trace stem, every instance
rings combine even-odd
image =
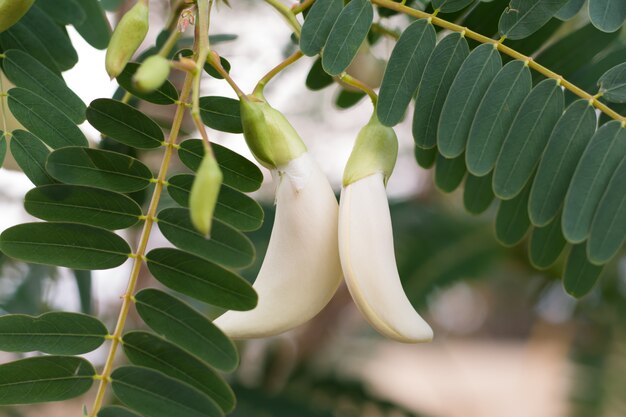
[[[167,22],[165,26],[168,30],[173,31],[176,27],[178,25],[178,21],[180,17],[180,14],[184,8],[189,5],[185,4],[183,0],[176,0],[171,6],[172,11],[168,18]]]
[[[181,36],[181,32],[179,32],[177,28],[170,33],[168,38],[159,51],[158,54],[159,55],[163,57],[167,57],[167,56],[171,51],[177,43]]]
[[[288,7],[284,4],[277,0],[264,0],[281,14],[283,15],[291,27],[292,27],[293,31],[297,38],[300,38],[301,30],[301,26],[299,22],[296,18],[295,13]]]
[[[310,7],[316,1],[314,0],[306,0],[301,3],[292,7],[292,12],[295,16],[296,15],[304,11]]]
[[[228,72],[225,70],[221,64],[219,55],[215,51],[211,51],[207,57],[207,61],[229,84],[239,98],[241,99],[246,97],[246,94],[244,93],[230,76]]]
[[[400,36],[400,34],[395,31],[385,27],[382,25],[378,23],[373,23],[371,27],[373,31],[385,36],[387,36],[396,40],[398,40]]]
[[[436,17],[436,14],[431,14],[388,0],[370,0],[373,4],[393,10],[418,18],[422,18],[429,19],[430,22],[440,27],[456,32],[460,33],[464,36],[475,40],[481,43],[493,44],[498,51],[519,60],[525,61],[529,67],[548,78],[556,80],[562,86],[576,95],[589,101],[589,103],[613,119],[626,123],[626,116],[622,116],[610,108],[605,104],[599,101],[597,97],[588,93],[547,68],[536,62],[530,57],[526,56],[503,44],[504,37],[497,41],[466,28]]]
[[[4,136],[10,135],[10,132],[8,132],[8,126],[6,112],[6,105],[5,103],[7,99],[8,95],[4,90],[3,80],[2,78],[3,74],[0,73],[0,109],[1,113]]]
[[[270,81],[278,74],[285,69],[290,65],[295,62],[303,56],[303,53],[299,50],[287,58],[271,70],[265,75],[261,78],[257,84],[254,89],[253,94],[262,94],[264,88],[266,84]]]
[[[344,72],[339,77],[343,82],[352,86],[362,91],[368,95],[373,103],[374,107],[376,107],[378,98],[377,94],[371,88],[361,81],[355,78]]]
[[[200,87],[200,83],[202,75],[203,67],[210,52],[209,35],[209,31],[210,15],[213,3],[213,0],[197,0],[197,6],[198,10],[197,15],[198,22],[196,35],[197,45],[197,55],[195,72],[193,76],[192,111],[192,117],[194,122],[202,137],[206,152],[211,150],[210,141],[205,127],[201,119],[199,105]]]
[[[110,382],[110,377],[113,367],[116,353],[119,346],[130,307],[133,301],[133,296],[145,256],[147,245],[155,219],[157,209],[167,174],[174,147],[178,138],[186,107],[184,103],[190,93],[192,85],[192,75],[187,75],[180,96],[180,102],[177,106],[176,112],[157,179],[155,181],[155,188],[152,195],[145,221],[136,253],[132,255],[133,259],[133,264],[128,283],[127,289],[123,297],[122,305],[115,330],[111,337],[111,346],[102,373],[98,378],[100,382],[97,394],[89,417],[95,417],[101,408],[107,387]]]

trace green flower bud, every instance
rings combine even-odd
[[[392,173],[396,162],[398,151],[398,143],[396,134],[392,128],[382,125],[374,112],[374,114],[368,123],[361,129],[358,135],[344,171],[343,184],[345,186],[376,173],[383,173],[385,184]]]
[[[282,113],[271,107],[265,100],[252,96],[241,99],[241,116],[245,138],[248,146],[257,160],[264,166],[271,169],[286,165],[291,161],[306,152],[306,147],[301,138]]]
[[[144,0],[139,0],[130,10],[126,12],[116,27],[112,35],[106,54],[105,66],[107,72],[111,78],[115,78],[122,72],[124,68],[145,38],[149,27],[149,15],[147,2]]]
[[[33,4],[35,0],[0,0],[0,33],[8,29],[20,20],[22,16],[24,16]]]
[[[134,85],[139,91],[147,93],[158,89],[167,79],[171,69],[169,60],[159,55],[154,55],[147,58],[139,67],[133,78]]]
[[[214,212],[223,178],[223,176],[215,157],[211,151],[205,152],[205,155],[196,174],[191,190],[189,199],[190,215],[192,223],[197,230],[205,236],[209,236]]]

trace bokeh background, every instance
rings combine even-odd
[[[312,322],[283,336],[240,344],[242,363],[238,372],[228,377],[237,390],[239,405],[233,416],[247,417],[382,416],[495,417],[617,417],[626,415],[626,259],[623,254],[607,267],[596,290],[578,302],[566,294],[560,283],[561,263],[546,271],[533,270],[527,259],[527,242],[506,250],[496,242],[493,231],[494,206],[480,216],[472,216],[462,208],[462,190],[446,195],[433,187],[432,173],[419,168],[414,158],[410,124],[404,121],[396,129],[400,142],[399,162],[388,186],[399,269],[407,295],[435,330],[435,341],[425,345],[404,345],[383,339],[370,328],[356,310],[345,287],[341,287],[331,304]],[[285,113],[301,135],[338,193],[343,168],[358,130],[371,117],[371,104],[365,99],[349,109],[340,109],[335,103],[340,87],[336,85],[314,93],[305,87],[305,79],[313,61],[305,57],[270,83],[265,94],[272,105]],[[89,274],[17,262],[0,255],[0,312],[36,314],[55,309],[94,312],[113,328],[130,265]],[[261,76],[294,49],[289,30],[277,13],[259,0],[232,0],[232,9],[221,4],[212,24],[211,33],[236,34],[238,39],[214,45],[216,50],[232,63],[231,75],[244,90],[249,92]],[[104,52],[93,50],[70,28],[70,35],[81,57],[77,66],[65,74],[66,83],[88,103],[97,97],[110,97],[117,88],[104,71]],[[0,230],[30,219],[21,206],[24,193],[33,186],[8,160],[0,171]],[[264,187],[253,196],[264,204],[266,222],[261,230],[250,234],[257,247],[257,263],[241,273],[253,281],[264,254],[273,221],[273,187],[268,171]],[[1,417],[79,416],[83,404],[90,404],[90,396],[66,403],[12,408],[0,407]],[[153,0],[151,31],[144,47],[152,45],[170,5],[164,0]],[[250,157],[242,136],[213,131],[210,138]],[[225,82],[207,78],[202,95],[234,96]],[[166,125],[174,110],[144,105],[142,109]],[[394,43],[382,39],[372,51],[381,58],[389,55]],[[585,23],[583,15],[555,32],[554,39]],[[106,351],[102,349],[87,355],[95,364],[103,364]],[[155,228],[149,247],[168,245]],[[159,153],[142,153],[141,158],[154,166],[159,163]],[[81,126],[95,144],[100,140],[97,131],[86,124]],[[158,285],[144,270],[140,286]],[[391,27],[407,25],[402,19],[390,19]],[[185,122],[188,137],[194,137],[192,122]],[[136,242],[138,230],[131,230],[125,237]],[[140,320],[131,317],[129,327],[141,327]],[[0,352],[0,363],[15,357]],[[110,12],[110,20],[114,23],[120,14]],[[173,168],[183,172],[182,163]]]

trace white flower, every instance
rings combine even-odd
[[[395,340],[408,343],[432,341],[433,333],[430,327],[413,308],[403,289],[396,264],[391,221],[385,187],[388,178],[394,170],[398,149],[397,138],[393,129],[382,125],[374,114],[369,122],[359,133],[344,172],[343,187],[341,195],[339,221],[339,249],[343,272],[350,292],[358,308],[374,328],[384,335]]]
[[[258,306],[250,311],[230,311],[215,320],[215,324],[231,338],[251,338],[272,336],[286,331],[305,323],[313,317],[329,302],[341,281],[341,269],[338,252],[338,203],[326,178],[307,152],[272,172],[278,184],[276,191],[276,215],[268,249],[264,261],[254,285],[259,297]]]
[[[382,173],[376,173],[343,187],[341,196],[339,220],[339,251],[344,275],[351,294],[360,311],[375,329],[387,337],[401,342],[410,343],[430,341],[434,337],[430,327],[413,308],[402,287],[396,264],[390,215]]]

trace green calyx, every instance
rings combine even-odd
[[[143,0],[139,0],[131,9],[126,12],[116,27],[112,35],[106,54],[105,62],[106,70],[111,78],[117,77],[122,71],[133,55],[137,50],[145,38],[149,28],[149,11],[147,3]]]
[[[170,61],[167,59],[159,55],[152,55],[145,60],[139,67],[133,77],[133,83],[135,87],[142,92],[148,93],[157,89],[166,81],[169,76],[171,68]]]
[[[357,137],[352,151],[345,168],[343,179],[343,185],[346,186],[376,173],[383,173],[385,184],[393,172],[397,158],[398,150],[398,143],[396,135],[393,128],[382,125],[374,112],[370,120],[360,131]]]
[[[35,0],[0,0],[0,33],[8,29],[20,20],[28,11],[33,4]]]
[[[245,138],[248,146],[257,160],[264,166],[271,169],[286,165],[292,160],[305,153],[307,149],[301,138],[282,113],[271,107],[262,97],[253,95],[240,98],[241,116]]]
[[[223,175],[213,154],[210,149],[205,149],[205,155],[199,167],[191,189],[189,198],[190,216],[193,225],[199,232],[205,236],[209,236],[210,234],[213,216],[219,193],[223,180]]]

